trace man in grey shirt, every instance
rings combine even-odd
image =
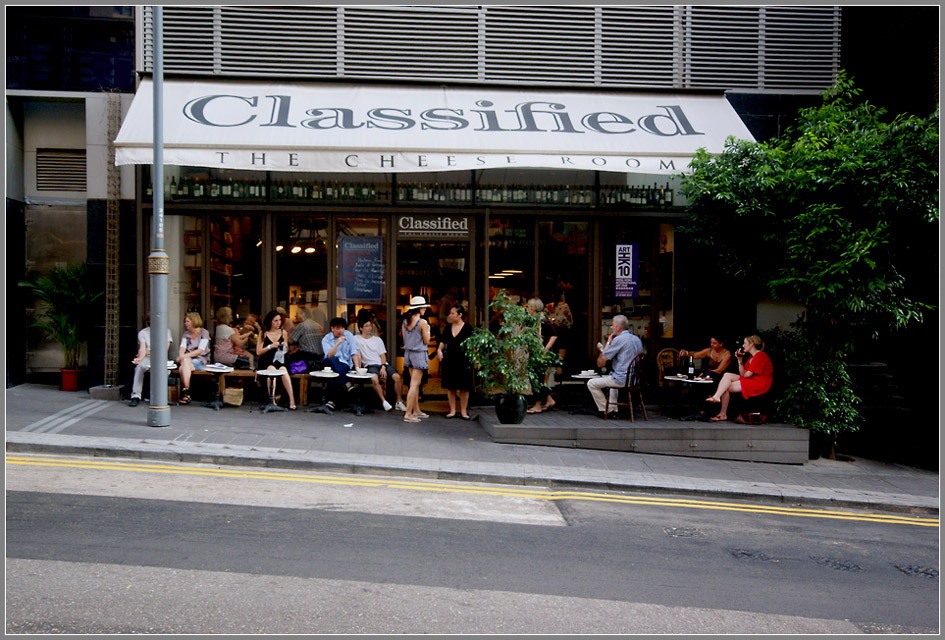
[[[320,364],[324,356],[321,345],[322,337],[322,329],[316,322],[309,317],[308,311],[305,307],[299,306],[294,317],[295,326],[289,337],[289,345],[298,345],[298,350],[288,356],[289,363],[302,360],[307,363],[309,370]]]
[[[587,386],[596,404],[599,417],[603,417],[606,404],[604,393],[604,388],[609,388],[610,398],[613,407],[610,412],[616,414],[616,389],[625,385],[629,365],[632,359],[643,351],[642,340],[628,330],[629,324],[625,315],[617,315],[612,318],[611,333],[597,358],[597,367],[603,367],[608,361],[612,361],[611,374],[588,380]]]

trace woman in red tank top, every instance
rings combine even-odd
[[[763,352],[764,344],[760,337],[756,335],[745,337],[742,348],[735,353],[738,362],[739,374],[729,373],[724,374],[714,395],[705,400],[709,402],[721,403],[720,413],[710,420],[719,421],[727,420],[727,411],[731,393],[740,393],[746,398],[762,395],[770,390],[773,380],[773,365],[768,355]],[[744,362],[746,353],[750,355],[749,363]]]

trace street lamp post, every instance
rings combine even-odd
[[[162,6],[153,6],[153,163],[153,217],[151,251],[148,257],[148,266],[150,289],[151,344],[152,350],[150,383],[151,387],[151,401],[147,418],[147,426],[158,427],[170,426],[170,408],[168,404],[167,391],[168,370],[166,364],[167,352],[156,347],[166,344],[167,326],[167,278],[169,267],[169,260],[164,248],[163,94],[163,43]]]

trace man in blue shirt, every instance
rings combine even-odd
[[[321,344],[324,355],[323,365],[330,365],[333,371],[340,374],[339,378],[333,380],[328,384],[327,393],[331,399],[327,404],[329,408],[333,409],[346,382],[346,373],[355,366],[354,357],[358,354],[353,334],[345,329],[347,323],[342,317],[335,317],[330,322],[330,332],[323,337]]]
[[[625,385],[629,365],[632,359],[644,350],[641,339],[628,331],[629,323],[625,315],[617,315],[612,318],[611,333],[597,358],[597,367],[603,367],[608,361],[612,361],[610,374],[588,380],[587,386],[596,404],[599,417],[603,417],[606,404],[604,393],[604,388],[609,388],[610,397],[612,406],[610,414],[616,414],[616,389]]]

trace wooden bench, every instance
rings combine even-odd
[[[218,376],[218,389],[219,397],[222,398],[227,385],[227,381],[242,378],[256,378],[256,371],[249,369],[235,369],[232,371],[224,373],[209,371],[193,371],[191,376],[203,377]],[[307,405],[308,383],[311,378],[307,372],[299,374],[290,374],[291,378],[299,381],[298,405],[303,406]]]

